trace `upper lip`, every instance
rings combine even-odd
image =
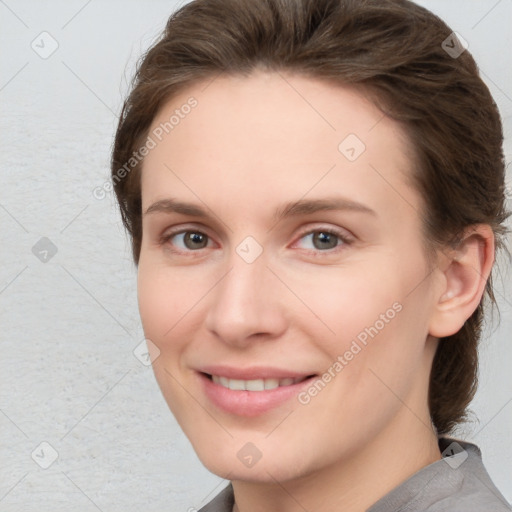
[[[255,366],[244,368],[234,367],[223,365],[210,365],[199,368],[198,371],[212,375],[221,376],[231,379],[247,380],[268,379],[272,378],[279,379],[307,377],[314,374],[313,372],[299,372],[275,367],[261,366]]]

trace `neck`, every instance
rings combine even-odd
[[[315,512],[334,512],[342,509],[346,512],[359,512],[367,509],[397,486],[422,468],[441,458],[437,437],[430,427],[430,420],[419,419],[405,406],[390,425],[376,437],[355,453],[340,459],[336,463],[293,480],[279,482],[274,479],[268,482],[232,481],[235,498],[234,512],[302,512],[306,510],[315,510]],[[404,428],[397,428],[397,422]]]

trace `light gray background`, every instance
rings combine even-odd
[[[1,103],[0,268],[1,361],[0,374],[0,511],[173,511],[199,508],[227,483],[204,469],[165,404],[151,371],[132,352],[143,339],[136,303],[136,273],[112,195],[97,201],[91,191],[108,180],[108,161],[116,119],[135,61],[154,39],[177,4],[172,1],[73,0],[48,2],[0,0],[0,99]],[[499,489],[512,502],[512,385],[511,360],[512,304],[510,272],[502,272],[497,295],[502,315],[500,327],[489,328],[482,344],[480,387],[472,407],[478,420],[462,427],[459,436],[481,445],[486,466]],[[512,1],[424,0],[420,3],[437,13],[466,39],[501,110],[504,121],[508,162],[512,154],[512,63]],[[50,238],[58,252],[44,263],[31,250],[42,237]],[[52,40],[39,35],[46,30],[60,46],[45,60],[30,47],[33,40],[41,52],[50,51]],[[49,463],[53,449],[39,443],[47,441],[59,456],[47,470],[35,463]]]

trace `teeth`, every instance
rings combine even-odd
[[[306,377],[277,379],[273,378],[249,380],[231,379],[221,376],[211,375],[213,382],[227,388],[234,390],[261,391],[274,389],[283,386],[289,386],[305,379]]]
[[[229,389],[236,390],[245,390],[245,382],[242,380],[233,379],[229,379],[228,384]]]
[[[256,380],[240,381],[244,388],[245,389],[249,391],[264,391],[265,389],[265,381],[261,379]],[[271,389],[271,387],[270,387],[266,389]]]

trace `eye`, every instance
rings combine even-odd
[[[347,235],[331,228],[311,230],[302,235],[296,245],[305,250],[312,251],[329,252],[341,246],[350,244],[351,240]],[[162,245],[170,245],[172,250],[176,252],[195,252],[212,246],[213,242],[208,235],[200,231],[194,230],[183,230],[164,234],[161,239]]]
[[[303,249],[320,251],[325,252],[336,248],[341,245],[350,245],[350,240],[343,233],[330,229],[316,229],[318,230],[310,231],[301,237],[298,243]]]
[[[184,231],[173,233],[169,233],[163,236],[162,243],[166,243],[176,247],[178,250],[183,252],[199,250],[207,247],[210,241],[209,236],[199,231],[194,231],[190,230],[188,231]]]

